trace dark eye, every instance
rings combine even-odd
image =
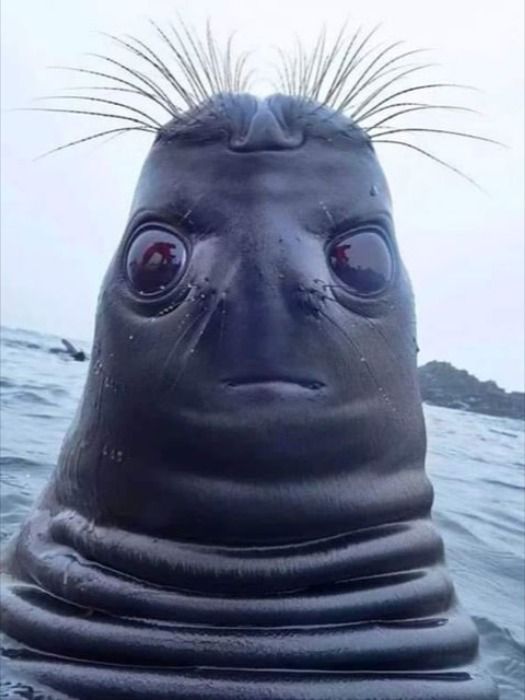
[[[159,228],[150,228],[139,234],[129,248],[126,262],[127,276],[132,286],[139,294],[148,295],[158,294],[173,285],[180,276],[186,264],[187,254],[186,248],[181,239],[174,234]]]
[[[360,295],[374,294],[383,290],[391,279],[393,268],[392,255],[384,239],[378,234],[371,231],[366,231],[347,236],[336,241],[329,250],[329,261],[333,271],[351,290]]]

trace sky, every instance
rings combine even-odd
[[[58,93],[79,81],[64,71],[49,70],[49,66],[70,65],[97,68],[88,52],[117,53],[103,33],[134,34],[151,42],[153,35],[148,19],[176,21],[177,12],[194,27],[202,28],[209,17],[219,38],[236,30],[239,48],[254,49],[253,66],[270,67],[278,49],[290,50],[297,35],[306,47],[312,46],[323,23],[334,33],[346,19],[350,28],[360,25],[371,28],[381,21],[380,41],[406,40],[406,48],[429,48],[429,60],[438,64],[428,70],[428,79],[476,86],[477,90],[452,96],[455,101],[478,110],[482,114],[434,115],[424,126],[465,129],[503,141],[505,148],[436,134],[416,142],[474,176],[483,191],[408,149],[385,145],[377,149],[392,192],[398,241],[415,290],[421,363],[434,359],[449,361],[483,379],[493,379],[507,389],[524,390],[524,151],[523,0],[442,0],[433,3],[410,0],[323,0],[317,3],[294,0],[194,0],[190,3],[170,0],[1,0],[2,77],[1,84],[1,319],[3,324],[88,340],[92,337],[97,297],[102,278],[123,231],[140,168],[151,143],[149,135],[133,134],[104,143],[92,142],[40,160],[36,156],[66,141],[92,133],[95,123],[82,117],[19,111],[15,108],[33,106],[35,98]],[[261,95],[268,86],[258,85]]]

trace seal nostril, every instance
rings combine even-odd
[[[241,152],[252,152],[264,150],[277,151],[298,149],[304,144],[306,138],[303,129],[296,127],[292,130],[285,130],[268,102],[258,102],[256,109],[252,115],[250,123],[246,133],[241,136],[235,135],[230,139],[229,148],[234,151]]]

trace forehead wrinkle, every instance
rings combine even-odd
[[[209,229],[211,222],[216,222],[221,218],[217,211],[215,215],[208,204],[204,204],[205,196],[204,192],[195,197],[180,189],[176,189],[172,196],[149,204],[145,202],[134,211],[129,225],[133,226],[138,221],[150,219],[171,225],[185,226],[190,233],[204,228]]]
[[[349,148],[342,149],[334,145],[311,142],[300,149],[279,153],[263,152],[244,154],[233,153],[219,144],[181,146],[174,143],[156,147],[143,171],[136,197],[137,210],[150,210],[171,219],[189,219],[201,229],[220,228],[231,223],[232,218],[249,215],[257,209],[263,210],[268,206],[276,206],[284,213],[295,208],[302,225],[312,231],[321,211],[321,229],[326,230],[327,218],[320,202],[330,209],[334,218],[366,218],[370,212],[375,219],[382,210],[389,208],[390,200],[385,179],[380,166],[372,151]],[[379,195],[372,199],[370,193],[372,185],[379,185]]]

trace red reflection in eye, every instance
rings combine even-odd
[[[372,231],[363,231],[346,237],[335,244],[329,252],[329,261],[333,271],[351,290],[361,295],[372,294],[382,291],[391,279],[393,270],[393,262],[390,250],[382,236]]]
[[[175,244],[171,243],[162,242],[158,242],[154,243],[146,249],[140,262],[143,266],[147,265],[150,260],[155,253],[159,253],[161,257],[159,263],[160,265],[169,264],[175,259],[175,255],[171,253],[171,249],[175,249]]]
[[[161,292],[173,284],[180,274],[185,264],[187,255],[185,246],[177,236],[161,229],[150,229],[140,234],[134,241],[129,250],[127,260],[127,269],[128,277],[135,290],[142,294],[153,294]]]
[[[345,245],[341,244],[334,247],[333,253],[335,260],[335,264],[343,264],[348,263],[349,259],[346,251],[353,247],[349,244]]]

